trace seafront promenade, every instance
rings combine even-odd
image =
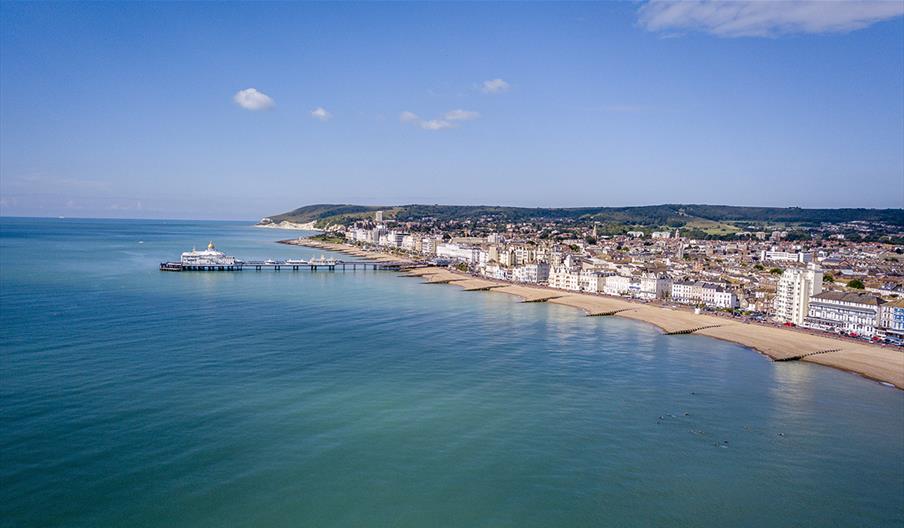
[[[819,335],[795,329],[743,322],[735,319],[695,313],[690,309],[658,306],[615,297],[582,293],[489,280],[439,267],[421,267],[407,271],[404,276],[423,278],[425,283],[457,285],[467,291],[486,291],[517,296],[525,302],[545,302],[582,309],[588,316],[618,316],[653,324],[667,334],[674,335],[697,334],[732,342],[751,348],[776,361],[807,361],[855,373],[871,379],[904,389],[904,353],[901,349],[836,338],[829,334]],[[351,246],[306,239],[292,239],[279,242],[339,252],[377,261],[411,261],[395,254],[365,251]]]

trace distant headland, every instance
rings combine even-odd
[[[403,222],[432,218],[438,221],[491,219],[503,223],[531,221],[565,221],[579,223],[608,223],[628,225],[661,226],[686,229],[698,226],[711,227],[716,224],[757,223],[782,224],[808,224],[854,222],[875,222],[904,227],[904,209],[837,208],[759,207],[697,204],[672,204],[613,207],[540,208],[476,205],[429,205],[417,204],[372,206],[348,204],[312,204],[265,218],[257,225],[301,229],[325,229],[332,225],[347,225],[372,216],[379,210],[385,219]]]

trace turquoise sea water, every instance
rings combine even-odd
[[[902,526],[904,522],[904,393],[840,371],[802,363],[773,363],[745,348],[699,336],[664,336],[651,326],[618,318],[586,318],[577,310],[554,305],[518,303],[514,297],[421,283],[389,272],[322,272],[160,273],[156,265],[212,238],[223,251],[245,258],[317,256],[312,250],[272,243],[298,233],[257,229],[238,223],[1,218],[0,223],[0,522],[4,526],[393,526],[569,527],[574,526]]]

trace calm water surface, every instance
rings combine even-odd
[[[846,373],[803,363],[772,363],[748,349],[699,336],[665,336],[649,325],[617,318],[585,318],[578,310],[547,304],[520,304],[512,297],[421,283],[386,272],[322,272],[160,273],[156,265],[212,238],[222,250],[243,258],[310,257],[320,253],[272,243],[297,233],[257,229],[236,223],[1,218],[0,223],[0,523],[5,526],[393,526],[569,527],[574,526],[904,526],[904,393]]]

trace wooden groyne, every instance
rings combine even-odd
[[[684,335],[691,334],[698,331],[711,328],[717,328],[723,325],[705,325],[707,326],[702,326],[694,328],[684,329],[678,330],[676,331],[666,332],[666,335]]]
[[[811,352],[779,358],[775,358],[774,361],[780,362],[791,361],[798,361],[811,356],[841,351],[840,347],[835,349],[830,349],[822,350]]]
[[[631,308],[624,308],[620,309],[605,311],[590,313],[587,314],[588,317],[593,317],[612,316],[625,311],[633,309]]]
[[[522,302],[527,303],[537,303],[546,302],[552,299],[563,297],[563,295],[549,295],[551,296],[540,297],[528,299],[523,300]]]
[[[422,284],[448,284],[462,279],[460,279],[440,278],[442,279],[422,281]]]
[[[499,284],[484,286],[478,286],[474,287],[464,288],[463,291],[488,291],[497,288],[505,287],[507,285]]]

